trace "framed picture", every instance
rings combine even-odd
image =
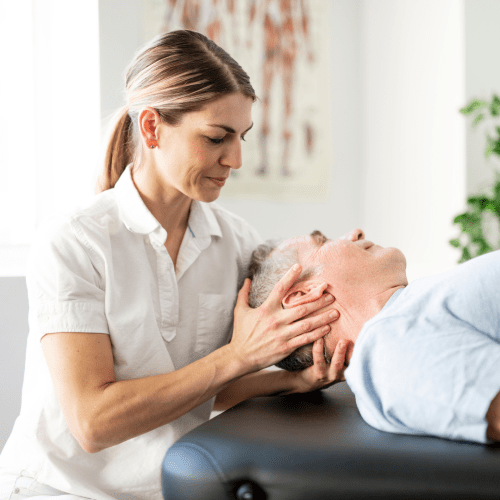
[[[259,98],[253,109],[254,127],[247,135],[243,150],[243,168],[232,172],[223,193],[224,197],[297,201],[323,201],[327,198],[331,166],[330,145],[330,72],[329,49],[329,0],[146,0],[145,14],[145,33],[150,38],[162,32],[178,29],[189,29],[205,34],[232,55],[249,75],[253,86]]]

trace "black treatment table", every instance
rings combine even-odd
[[[500,499],[500,447],[450,441],[438,438],[390,434],[374,430],[363,421],[356,407],[354,396],[344,382],[326,390],[308,394],[253,399],[242,403],[210,420],[187,434],[169,449],[162,464],[162,487],[165,500],[222,500],[227,499],[250,500],[395,499]]]

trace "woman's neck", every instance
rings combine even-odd
[[[140,167],[132,170],[132,177],[134,184],[147,208],[153,215],[167,232],[168,235],[181,231],[183,234],[187,228],[189,213],[192,200],[184,194],[180,192],[172,186],[165,186],[157,179],[153,176],[145,172],[145,164]]]
[[[187,229],[190,210],[192,200],[188,197],[171,186],[167,187],[163,186],[149,175],[144,175],[143,166],[138,171],[132,170],[132,179],[144,203],[148,209],[160,224],[167,231],[167,238],[165,245],[175,266],[177,258],[184,235]]]

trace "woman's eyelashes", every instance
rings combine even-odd
[[[224,141],[224,137],[220,138],[214,138],[208,137],[209,141],[214,144],[218,145],[223,143]]]
[[[218,145],[222,144],[225,140],[226,136],[225,136],[221,138],[206,137],[212,144]],[[240,138],[242,141],[246,141],[245,136],[241,136]]]

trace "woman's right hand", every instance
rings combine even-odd
[[[275,364],[301,346],[311,343],[325,336],[330,330],[329,324],[338,319],[339,315],[338,311],[331,310],[313,317],[307,316],[333,302],[334,297],[324,292],[327,286],[326,282],[315,289],[315,300],[289,309],[282,309],[282,301],[288,291],[293,285],[301,273],[301,265],[294,265],[276,285],[264,303],[259,308],[251,308],[248,304],[248,297],[250,292],[251,282],[248,278],[239,293],[234,313],[234,326],[232,340],[227,347],[231,348],[235,357],[239,359],[247,371],[256,371]]]

